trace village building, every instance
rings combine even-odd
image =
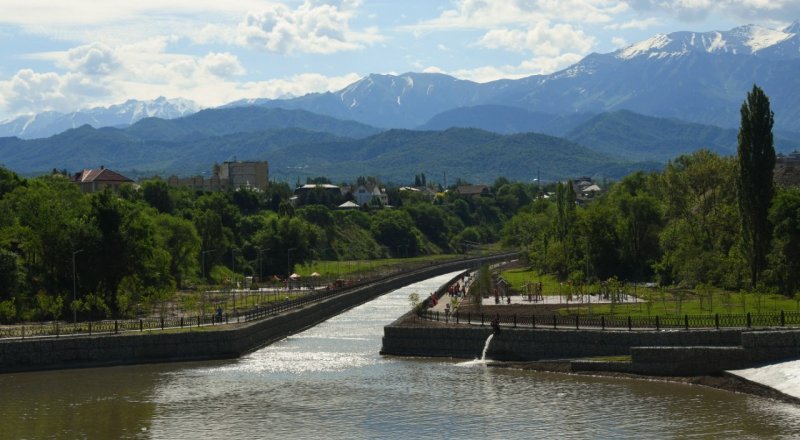
[[[212,171],[212,175],[207,179],[202,176],[195,176],[183,178],[174,175],[167,178],[167,183],[171,186],[187,187],[199,191],[223,191],[241,188],[245,188],[263,191],[267,189],[269,182],[269,167],[267,161],[226,161],[221,164],[215,165]]]
[[[127,184],[132,184],[133,180],[107,168],[102,167],[95,169],[85,169],[72,175],[70,179],[72,182],[78,184],[83,193],[92,193],[102,191],[107,188],[117,192],[122,185]]]
[[[773,175],[773,179],[777,185],[784,187],[800,187],[800,151],[795,151],[788,154],[778,154],[776,157],[776,162]]]
[[[456,187],[456,193],[461,196],[469,197],[473,197],[490,196],[490,188],[486,185],[464,185]]]
[[[345,195],[349,192],[353,197],[353,201],[359,206],[384,206],[388,205],[388,195],[385,189],[374,183],[368,183],[364,185],[351,186],[342,188],[342,194]]]

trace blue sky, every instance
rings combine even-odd
[[[593,52],[609,52],[661,32],[726,30],[747,23],[780,29],[800,17],[800,0],[512,0],[502,1],[456,0],[449,1],[417,0],[262,1],[258,0],[69,0],[0,0],[0,118],[49,110],[65,111],[123,102],[127,99],[188,98],[204,106],[214,106],[242,98],[274,98],[339,89],[369,73],[440,72],[480,82],[555,72]]]

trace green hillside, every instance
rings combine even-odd
[[[446,173],[452,183],[457,177],[473,182],[489,182],[502,175],[514,180],[529,181],[539,174],[543,180],[555,180],[581,175],[600,177],[620,177],[632,169],[654,169],[658,164],[633,164],[598,153],[564,139],[533,133],[513,135],[502,135],[475,129],[458,128],[440,132],[430,131],[391,130],[366,139],[311,145],[299,145],[275,151],[272,155],[272,173],[288,180],[322,175],[337,179],[362,174],[376,174],[387,180],[404,181],[421,172],[438,179]]]
[[[687,154],[700,149],[708,149],[723,155],[735,155],[737,143],[737,130],[720,128],[715,126],[691,123],[674,119],[651,117],[628,111],[619,111],[597,115],[566,134],[565,138],[599,152],[636,161],[643,160],[651,160],[665,162],[682,154]],[[776,148],[780,151],[791,151],[800,145],[797,141],[776,135]]]

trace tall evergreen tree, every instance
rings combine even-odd
[[[751,287],[755,287],[760,274],[765,267],[767,254],[770,247],[771,230],[768,215],[774,192],[773,171],[775,164],[775,154],[772,131],[773,123],[773,113],[770,109],[769,99],[761,89],[754,84],[741,108],[741,124],[738,136],[738,163],[737,190],[742,229],[743,245],[750,269]]]

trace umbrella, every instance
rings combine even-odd
[[[321,276],[318,272],[314,272],[309,276],[314,277],[319,277]]]
[[[300,275],[296,273],[292,273],[290,276],[291,279],[295,280],[300,278]]]

